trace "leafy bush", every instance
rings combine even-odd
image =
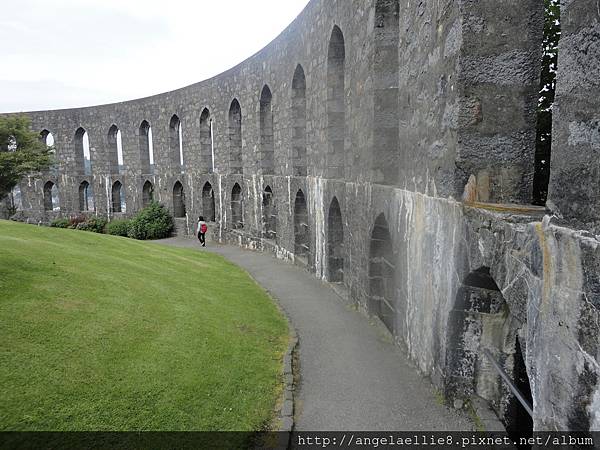
[[[130,221],[128,235],[131,238],[140,240],[164,238],[170,236],[174,226],[172,217],[167,209],[163,206],[156,202],[152,202],[151,204],[142,210]]]
[[[56,218],[50,223],[50,227],[63,228],[68,228],[70,224],[70,220],[67,218]]]
[[[73,217],[69,218],[69,224],[68,228],[75,229],[82,229],[78,227],[80,226],[79,225],[86,222],[87,221],[87,217],[83,215]]]
[[[107,233],[111,235],[121,236],[128,237],[128,229],[130,221],[128,220],[121,220],[117,219],[112,221],[107,224],[106,229]]]
[[[103,218],[97,217],[90,217],[85,223],[86,231],[89,231],[99,233],[104,233],[107,224],[107,220]],[[77,229],[83,229],[82,227]]]

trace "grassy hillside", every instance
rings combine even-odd
[[[247,274],[218,256],[191,250],[166,247],[150,243],[78,231],[46,228],[0,221],[0,419],[0,430],[255,430],[269,420],[280,388],[281,358],[287,343],[287,324],[267,295]]]

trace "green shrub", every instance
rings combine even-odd
[[[122,220],[118,219],[112,221],[108,223],[106,227],[107,233],[111,235],[121,236],[128,237],[128,229],[130,221],[128,220]]]
[[[152,202],[151,204],[139,212],[130,222],[128,234],[129,237],[140,240],[157,239],[169,237],[174,227],[173,219],[168,210],[163,206],[156,202]]]
[[[51,221],[50,225],[51,227],[62,228],[68,228],[70,224],[70,222],[68,218],[57,218]]]
[[[85,225],[86,227],[86,231],[89,231],[99,233],[104,233],[106,225],[107,225],[107,220],[103,218],[97,217],[91,217],[86,221]]]

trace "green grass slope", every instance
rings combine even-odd
[[[269,421],[281,386],[281,359],[287,344],[287,323],[270,298],[246,273],[218,256],[200,252],[73,230],[53,229],[0,221],[0,430],[256,430]]]

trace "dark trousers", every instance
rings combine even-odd
[[[199,232],[198,234],[198,238],[200,242],[204,247],[205,245],[205,233]]]

